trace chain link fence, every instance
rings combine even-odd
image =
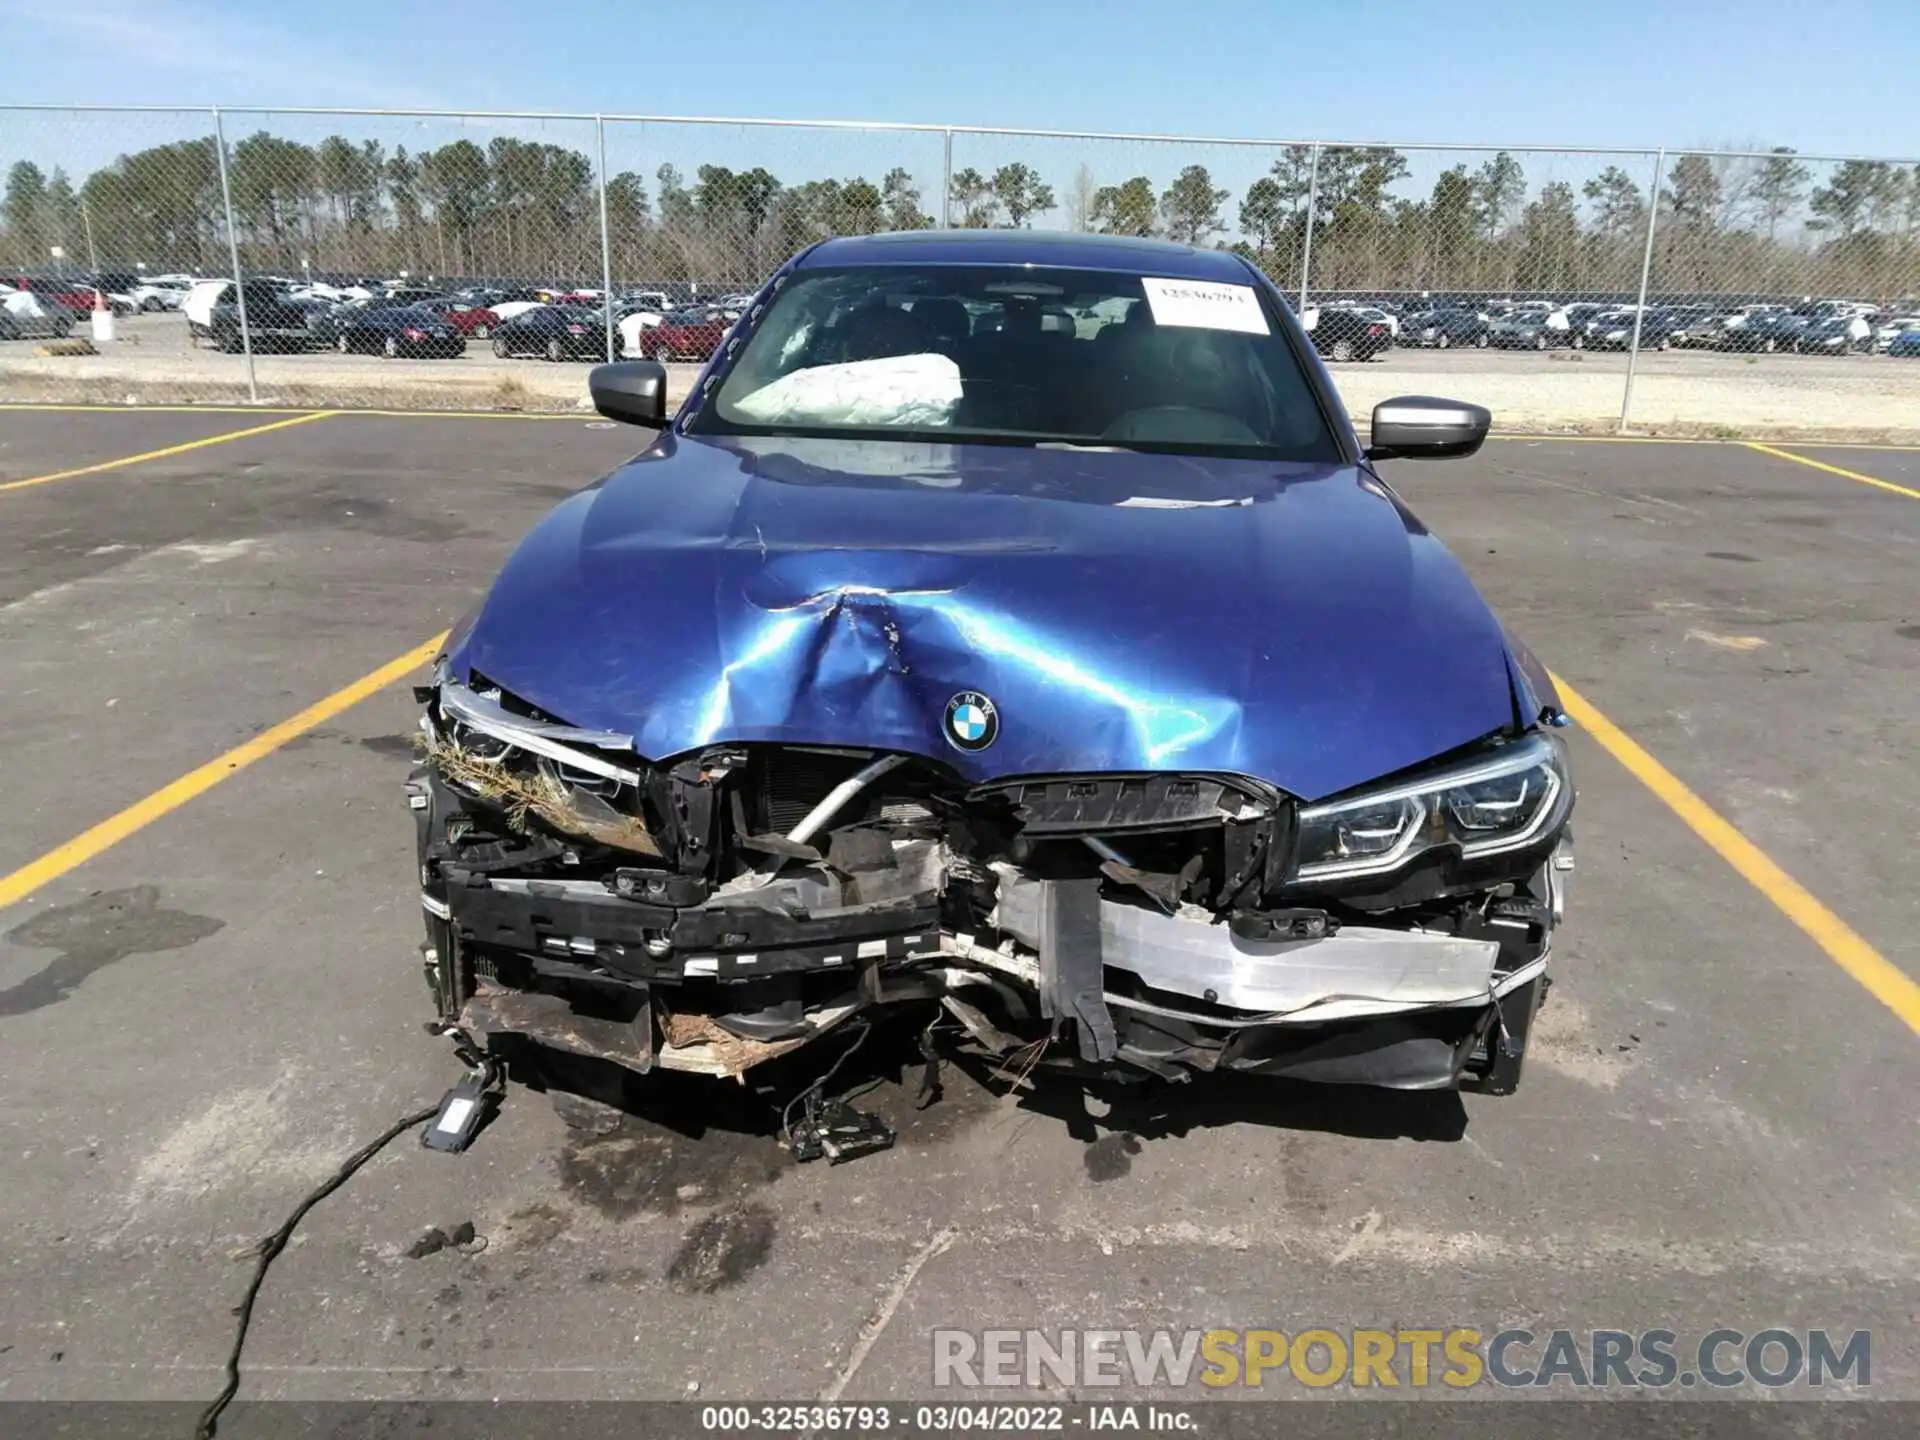
[[[560,362],[639,354],[690,364],[706,358],[743,302],[783,258],[821,237],[940,226],[1028,228],[1158,237],[1235,251],[1272,277],[1311,328],[1356,416],[1390,393],[1439,389],[1487,404],[1510,429],[1597,431],[1632,425],[1673,433],[1882,435],[1920,431],[1920,262],[1920,161],[1755,151],[1506,149],[1021,132],[974,128],[569,115],[0,107],[0,400],[245,402],[384,407],[574,408],[584,377]]]

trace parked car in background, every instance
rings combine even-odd
[[[1723,348],[1741,351],[1766,353],[1794,349],[1801,333],[1811,322],[1811,318],[1783,308],[1749,315],[1742,326],[1724,330]]]
[[[1746,343],[1746,337],[1742,334],[1756,321],[1769,316],[1789,313],[1791,307],[1774,303],[1754,303],[1732,308],[1724,317],[1720,339],[1722,348],[1740,350],[1757,348]]]
[[[1489,344],[1496,348],[1523,348],[1543,351],[1568,342],[1568,331],[1550,324],[1550,311],[1523,309],[1512,312],[1490,323],[1488,330]]]
[[[141,277],[133,272],[121,272],[105,271],[93,273],[89,282],[94,288],[106,294],[111,298],[117,297],[134,309],[138,309],[138,303],[133,297],[133,292],[143,284]]]
[[[95,295],[91,286],[73,279],[32,275],[0,274],[0,279],[16,290],[29,292],[41,297],[50,304],[56,305],[76,314],[84,314],[94,309]]]
[[[626,351],[636,355],[643,353],[641,336],[647,331],[660,325],[672,308],[663,304],[657,307],[650,303],[627,303],[616,309],[615,318]]]
[[[1476,310],[1470,308],[1446,307],[1404,316],[1400,333],[1401,343],[1412,346],[1444,349],[1459,345],[1488,345],[1488,321]]]
[[[340,319],[335,345],[341,354],[376,351],[392,359],[407,355],[452,358],[463,354],[466,347],[463,335],[446,316],[418,305],[362,309]]]
[[[129,292],[129,296],[143,312],[176,311],[180,309],[194,282],[193,277],[183,276],[157,276],[148,278]]]
[[[322,302],[300,299],[266,281],[248,281],[242,293],[245,303],[245,322],[243,327],[240,305],[232,295],[232,282],[224,282],[229,293],[208,308],[205,334],[217,349],[234,353],[250,346],[253,350],[282,349],[306,349],[332,342],[335,327],[329,308]]]
[[[1903,331],[1892,339],[1887,348],[1888,356],[1906,358],[1920,358],[1920,323],[1916,323],[1914,327]]]
[[[1586,348],[1599,349],[1627,349],[1632,342],[1635,314],[1629,310],[1611,309],[1594,316],[1587,324],[1584,339]]]
[[[501,324],[517,319],[537,309],[545,308],[549,302],[540,299],[519,298],[492,302],[488,307],[495,314],[497,321]]]
[[[1567,305],[1561,312],[1565,319],[1567,330],[1567,343],[1574,348],[1585,348],[1590,334],[1590,325],[1596,317],[1608,311],[1612,307],[1602,302],[1577,302]]]
[[[1370,322],[1385,323],[1396,342],[1400,334],[1400,318],[1388,310],[1376,305],[1355,305],[1350,307],[1356,315]]]
[[[533,288],[522,286],[474,286],[456,292],[454,297],[495,310],[497,314],[501,305],[513,303],[546,303]]]
[[[1920,314],[1905,314],[1893,316],[1883,316],[1875,324],[1873,348],[1876,352],[1887,353],[1900,336],[1910,331],[1920,331]]]
[[[1633,347],[1636,330],[1636,312],[1630,307],[1606,311],[1589,322],[1586,333],[1587,348],[1624,350]],[[1665,350],[1671,347],[1674,333],[1683,326],[1683,317],[1668,309],[1649,306],[1639,318],[1638,345],[1641,350]]]
[[[1721,348],[1727,315],[1709,312],[1684,317],[1681,326],[1673,331],[1670,338],[1674,346],[1680,348]]]
[[[449,298],[443,290],[427,287],[402,285],[389,287],[373,297],[374,301],[383,306],[409,306],[423,301]]]
[[[1872,343],[1871,330],[1859,315],[1832,315],[1810,321],[1795,335],[1793,347],[1798,353],[1836,355],[1869,352]]]
[[[1300,315],[1301,323],[1318,352],[1325,358],[1339,362],[1366,361],[1391,348],[1393,341],[1392,333],[1384,321],[1369,321],[1352,308],[1335,304],[1309,307]]]
[[[1673,347],[1675,335],[1689,323],[1704,317],[1705,311],[1692,307],[1649,307],[1642,319],[1639,342],[1642,349],[1665,351]]]
[[[32,291],[15,289],[0,295],[0,341],[33,338],[65,338],[72,330],[77,320],[75,312]]]
[[[669,312],[658,325],[646,330],[640,352],[647,358],[663,363],[678,360],[707,361],[722,343],[731,323],[724,309],[717,307],[690,308]]]
[[[501,320],[493,310],[467,301],[450,297],[418,301],[415,307],[435,314],[450,324],[464,337],[488,339]]]
[[[197,340],[208,337],[211,332],[211,319],[213,307],[229,298],[233,289],[231,280],[215,279],[205,279],[194,282],[179,307],[188,319],[190,339]]]
[[[494,330],[491,343],[494,356],[501,358],[537,354],[555,362],[571,359],[605,360],[607,344],[604,313],[576,306],[543,305],[502,321]],[[617,328],[614,334],[614,355],[623,354],[622,341]]]

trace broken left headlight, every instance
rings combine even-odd
[[[1563,810],[1569,784],[1563,752],[1557,739],[1535,733],[1483,760],[1453,765],[1425,777],[1300,810],[1294,881],[1341,879],[1393,871],[1434,846],[1456,846],[1463,857],[1474,858],[1522,847],[1537,838]]]

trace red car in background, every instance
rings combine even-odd
[[[33,292],[46,304],[59,306],[70,311],[85,313],[94,310],[96,302],[96,292],[92,286],[76,280],[59,279],[41,276],[0,275],[0,282],[19,290]]]
[[[466,338],[487,339],[501,322],[492,310],[463,301],[447,298],[437,298],[416,302],[412,308],[430,311],[442,317]]]
[[[716,352],[729,330],[732,323],[718,310],[700,308],[678,310],[666,314],[659,325],[643,330],[644,357],[662,363],[678,360],[706,361]]]

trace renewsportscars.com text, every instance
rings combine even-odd
[[[1871,1383],[1871,1333],[1867,1331],[1715,1328],[1689,1340],[1670,1330],[1480,1329],[1458,1327],[1273,1330],[934,1330],[932,1380],[937,1388],[1134,1386],[1140,1388],[1304,1386],[1309,1388],[1464,1389],[1479,1386],[1597,1388],[1868,1387]]]

